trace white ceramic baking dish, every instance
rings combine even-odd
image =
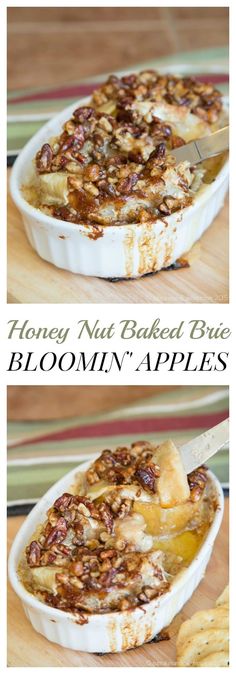
[[[12,586],[22,602],[26,614],[35,630],[43,635],[50,641],[55,642],[64,647],[80,651],[93,652],[117,652],[141,645],[150,640],[165,627],[169,625],[175,615],[179,612],[195,590],[203,576],[212,551],[213,545],[222,520],[224,503],[222,488],[216,477],[209,470],[210,487],[217,504],[213,521],[206,538],[199,551],[190,566],[185,570],[180,572],[173,583],[170,591],[140,608],[132,609],[121,612],[115,612],[102,615],[96,614],[88,616],[88,622],[82,625],[78,624],[75,616],[57,609],[48,606],[40,601],[26,590],[17,575],[18,564],[23,551],[34,532],[38,524],[44,521],[47,511],[54,501],[58,497],[65,491],[69,491],[78,472],[78,468],[71,471],[53,486],[33,509],[18,532],[11,549],[9,559],[9,575]],[[91,462],[86,462],[79,470],[87,470]]]
[[[107,278],[135,278],[169,266],[190,249],[212,222],[222,206],[228,185],[228,162],[225,163],[214,182],[201,188],[194,198],[194,203],[183,210],[165,218],[165,221],[158,219],[153,223],[149,223],[114,226],[97,226],[96,232],[92,226],[80,224],[76,225],[48,216],[32,206],[24,199],[21,189],[23,184],[26,184],[33,171],[32,161],[40,147],[52,137],[60,133],[63,123],[70,118],[76,108],[87,104],[91,101],[89,97],[72,104],[44,125],[26,145],[15,162],[11,177],[11,194],[22,215],[26,233],[30,243],[40,257],[60,268],[76,273]]]

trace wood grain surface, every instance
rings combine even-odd
[[[11,385],[7,387],[7,399],[8,421],[16,421],[51,420],[56,419],[71,418],[78,416],[98,414],[119,408],[168,391],[169,386],[125,386],[121,385],[107,386],[69,386],[57,386],[53,385],[49,386],[13,386]],[[196,396],[195,387],[184,387],[187,392],[188,400]],[[171,391],[183,388],[181,387],[171,386]]]
[[[226,203],[211,226],[205,233],[195,248],[190,267],[174,271],[162,271],[157,274],[147,276],[137,280],[124,280],[114,283],[99,278],[77,275],[57,268],[41,259],[31,247],[26,237],[21,217],[9,194],[8,213],[8,303],[15,303],[196,303],[228,303],[228,204]]]
[[[171,640],[158,643],[151,643],[123,653],[113,654],[108,654],[101,656],[64,649],[48,641],[42,636],[35,632],[25,616],[21,603],[10,586],[8,593],[8,667],[28,667],[33,666],[50,667],[137,667],[173,667],[176,663],[176,653],[175,649],[176,635],[181,623],[198,610],[212,607],[217,597],[228,582],[228,519],[229,503],[226,497],[223,522],[215,544],[214,550],[204,578],[191,598],[174,620],[168,630]],[[19,528],[24,520],[24,517],[15,517],[8,520],[8,542],[9,548]]]
[[[137,63],[185,51],[204,48],[224,46],[228,44],[228,17],[229,11],[227,7],[40,7],[8,7],[8,88],[15,89],[56,86],[108,71],[108,63],[110,70],[124,69]]]

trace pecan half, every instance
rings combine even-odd
[[[130,193],[137,182],[139,178],[139,176],[137,173],[133,173],[127,177],[116,186],[121,194],[128,194]]]
[[[32,541],[26,550],[27,561],[30,567],[40,566],[41,547],[40,546],[37,542],[38,541]]]
[[[207,468],[204,466],[200,466],[199,468],[188,475],[188,481],[190,489],[190,494],[191,500],[195,502],[196,501],[200,499],[201,495],[204,490],[207,480]]]
[[[162,164],[165,162],[166,152],[166,147],[165,143],[161,142],[150,155],[148,160],[147,165],[152,164]]]
[[[92,107],[84,106],[85,107],[80,107],[74,111],[73,116],[75,120],[82,124],[93,116],[94,116],[94,110]]]
[[[67,532],[67,525],[66,520],[62,517],[61,516],[58,520],[57,524],[53,527],[51,529],[45,540],[44,546],[47,548],[56,543],[60,543],[61,541],[65,539]]]
[[[71,503],[73,499],[73,497],[72,495],[68,493],[65,493],[57,499],[54,503],[54,508],[55,508],[62,512],[68,508]]]
[[[159,470],[154,464],[150,464],[150,465],[146,467],[142,467],[138,468],[135,474],[135,477],[144,489],[147,489],[154,493],[156,492],[156,480],[159,476],[160,474]]]
[[[135,84],[136,84],[137,79],[137,75],[135,74],[129,74],[131,75],[126,75],[121,78],[122,83],[128,86],[128,87],[132,86],[131,87]]]
[[[51,165],[53,157],[53,152],[51,146],[47,143],[45,143],[42,147],[40,151],[36,154],[36,164],[37,168],[40,173],[50,172],[51,168]]]

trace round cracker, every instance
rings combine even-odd
[[[195,634],[189,638],[186,644],[181,644],[181,648],[178,651],[178,666],[197,666],[199,661],[210,654],[224,650],[227,650],[229,637],[228,630],[224,629],[217,629],[213,628],[211,629],[203,630]]]
[[[218,651],[220,652],[215,652],[210,654],[202,659],[198,662],[198,667],[225,667],[229,666],[229,652],[227,651]]]
[[[229,621],[229,617],[228,610],[224,606],[220,606],[212,609],[199,611],[194,614],[191,618],[183,623],[180,628],[177,639],[177,650],[181,650],[181,646],[193,635],[206,629],[215,628],[217,629],[221,627],[224,629],[228,628]]]

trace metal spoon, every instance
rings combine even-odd
[[[186,474],[190,473],[208,460],[212,456],[220,450],[229,440],[229,419],[227,419],[212,428],[192,440],[186,444],[181,446],[179,449]]]
[[[171,155],[175,157],[177,163],[185,161],[189,161],[191,166],[199,163],[206,159],[213,157],[229,149],[229,126],[227,126],[215,132],[210,135],[190,142],[170,152]]]

